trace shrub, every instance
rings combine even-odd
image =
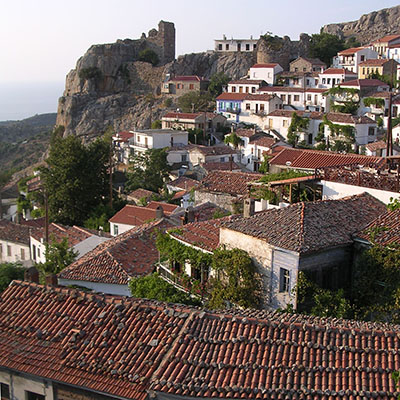
[[[154,66],[158,64],[159,62],[159,58],[158,56],[153,50],[149,49],[143,49],[139,54],[139,61],[142,61],[150,63]]]
[[[79,78],[84,81],[91,79],[99,79],[102,75],[102,73],[100,69],[96,67],[87,67],[89,68],[84,68],[79,71]]]

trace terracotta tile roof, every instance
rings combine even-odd
[[[396,398],[397,394],[391,374],[400,369],[398,325],[373,323],[254,310],[228,310],[216,312],[141,299],[125,298],[88,294],[77,290],[57,288],[17,282],[13,282],[1,295],[0,308],[0,366],[21,372],[123,398],[142,400],[148,398],[148,390],[182,398],[269,399],[316,399],[320,400],[373,398],[385,400]]]
[[[193,213],[194,211],[195,222],[198,222],[210,220],[214,218],[214,214],[217,212],[220,214],[227,214],[226,210],[210,202],[206,202],[196,206],[192,207]],[[182,225],[182,219],[185,214],[185,209],[177,212],[169,218],[172,221],[176,222],[175,226]]]
[[[272,148],[272,147],[276,142],[275,138],[270,137],[263,135],[262,136],[250,138],[250,144],[252,144],[263,147]]]
[[[132,200],[139,199],[137,200],[144,198],[148,199],[157,193],[152,192],[152,191],[141,188],[139,188],[129,193],[127,196],[128,199],[134,199]]]
[[[367,87],[385,86],[389,86],[385,83],[377,79],[355,79],[353,80],[346,81],[342,83],[341,84],[342,87],[349,87],[347,86],[353,87],[353,86],[362,88]]]
[[[243,218],[224,224],[225,228],[240,232],[263,240],[272,245],[303,254],[314,252],[333,247],[346,245],[352,243],[351,235],[358,231],[360,227],[365,226],[378,216],[386,211],[385,205],[368,193],[362,194],[341,199],[310,202],[304,202],[293,204],[285,208],[269,210],[255,215],[249,218]]]
[[[150,208],[131,205],[127,205],[116,213],[109,221],[113,223],[130,225],[134,226],[138,226],[156,218],[156,213],[155,209]]]
[[[0,219],[0,240],[8,241],[16,243],[24,244],[25,245],[29,245],[30,241],[30,235],[37,231],[40,232],[40,229],[33,227],[25,225],[17,224],[13,222],[4,219]]]
[[[389,96],[394,93],[392,93],[388,91],[379,91],[371,93],[370,94],[369,92],[368,97],[385,98],[389,98]],[[395,98],[395,96],[393,96],[393,101]]]
[[[255,133],[254,129],[246,129],[240,128],[235,131],[238,136],[243,137],[250,137],[254,135]]]
[[[370,118],[366,116],[355,116],[351,114],[339,113],[331,112],[327,114],[326,115],[328,120],[335,123],[356,124],[354,125],[361,124],[376,124],[376,122]]]
[[[86,228],[75,226],[65,226],[61,224],[55,223],[50,223],[49,226],[49,236],[50,240],[54,240],[58,242],[62,241],[65,238],[67,238],[69,246],[72,247],[90,237],[97,234],[97,231],[91,230]],[[39,241],[45,237],[45,233],[44,229],[32,231],[32,237]]]
[[[199,249],[211,252],[219,246],[219,234],[220,228],[223,223],[237,217],[228,216],[222,218],[206,220],[206,221],[190,223],[183,226],[170,232],[169,235],[189,245]]]
[[[119,140],[124,142],[128,142],[130,138],[132,138],[134,134],[132,132],[126,131],[122,131],[117,134]]]
[[[180,176],[180,177],[172,181],[167,183],[167,185],[168,185],[180,188],[188,191],[194,187],[197,187],[200,183],[199,181],[189,178],[185,176]]]
[[[169,215],[173,213],[178,207],[177,205],[166,203],[165,202],[151,201],[146,207],[146,208],[155,210],[160,206],[162,207],[165,215]]]
[[[266,84],[264,80],[246,79],[240,79],[238,80],[233,80],[227,83],[229,84],[227,85],[232,84],[237,84],[250,85],[250,84],[254,85],[258,85],[262,83]]]
[[[161,219],[132,229],[101,244],[78,260],[73,263],[58,274],[59,278],[78,281],[85,281],[109,284],[127,285],[130,278],[149,274],[153,272],[155,263],[158,261],[158,252],[155,243],[155,230],[163,231],[173,225],[167,221]]]
[[[356,48],[351,48],[343,50],[339,52],[338,51],[338,55],[352,55],[358,52],[359,51],[364,49],[366,47],[354,47]]]
[[[45,225],[45,217],[42,217],[38,218],[30,220],[26,220],[22,218],[20,224],[23,225],[32,227],[37,228],[43,228]]]
[[[211,171],[202,181],[202,186],[200,190],[211,192],[225,193],[233,195],[243,195],[247,194],[248,190],[248,184],[259,179],[263,175],[256,173],[250,173],[227,171]]]
[[[327,65],[319,59],[317,58],[311,58],[303,56],[299,56],[297,59],[289,63],[291,64],[300,59],[302,59],[309,62],[314,65],[318,65],[325,66]]]
[[[172,200],[176,200],[180,199],[188,193],[189,193],[189,192],[185,190],[182,190],[177,192],[173,195]]]
[[[205,169],[207,172],[216,171],[230,171],[231,167],[231,165],[230,161],[226,161],[228,162],[206,162],[201,164],[201,167]],[[241,170],[241,166],[238,164],[234,162],[232,162],[232,170]]]
[[[275,96],[270,94],[249,94],[246,98],[245,100],[254,101],[268,101],[272,100]]]
[[[321,112],[310,111],[296,110],[275,110],[268,114],[269,117],[282,117],[291,118],[293,114],[294,113],[295,113],[299,116],[317,120],[322,120],[324,114]]]
[[[219,95],[216,99],[217,100],[227,100],[242,101],[246,98],[248,94],[246,93],[239,93],[223,92],[223,93]]]
[[[380,141],[379,141],[367,144],[366,147],[369,151],[373,152],[382,149],[386,149],[387,143],[382,140]]]
[[[372,241],[383,246],[390,246],[394,244],[400,245],[400,209],[392,211],[388,211],[384,214],[379,216],[369,224],[359,233],[353,236],[358,237],[371,242],[371,233],[373,236]]]
[[[315,175],[307,175],[309,176],[304,176],[300,177],[285,179],[277,181],[271,181],[267,183],[271,186],[276,185],[278,185],[287,184],[303,182],[315,180],[316,179]]]
[[[359,66],[382,66],[391,60],[385,59],[369,59],[360,63]]]
[[[203,81],[207,81],[209,80],[203,77],[200,77],[196,75],[191,75],[193,76],[187,75],[189,76],[176,76],[172,78],[171,77],[171,81],[196,81],[198,82]]]
[[[373,42],[374,43],[390,42],[391,41],[400,38],[400,35],[396,34],[394,35],[387,35]]]
[[[162,118],[184,119],[190,120],[194,120],[201,114],[197,113],[183,113],[175,112],[172,112],[165,114]]]
[[[357,73],[351,71],[345,68],[329,68],[322,72],[322,75],[334,75],[338,74],[351,75],[357,76]]]
[[[40,175],[38,175],[28,181],[27,184],[27,188],[28,192],[32,192],[37,190],[41,188],[41,182]]]
[[[288,165],[292,168],[313,169],[334,166],[347,165],[362,165],[381,164],[385,160],[381,157],[367,156],[355,154],[343,154],[326,151],[310,150],[302,149],[284,148],[268,162],[273,165]]]
[[[279,64],[277,63],[257,63],[259,64],[255,64],[250,68],[273,68],[277,66],[279,66]]]
[[[234,149],[229,146],[225,145],[211,146],[206,146],[194,145],[188,150],[191,152],[195,152],[197,151],[207,156],[208,155],[223,155],[236,154],[237,150]]]

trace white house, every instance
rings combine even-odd
[[[394,59],[398,58],[397,53],[392,50],[397,49],[400,44],[400,35],[396,34],[394,35],[387,35],[381,38],[376,40],[372,43],[370,47],[380,56],[378,57],[387,58],[392,58]],[[397,56],[397,58],[393,57],[393,56]]]
[[[323,72],[319,74],[319,88],[332,88],[333,86],[337,86],[342,84],[346,81],[350,80],[357,79],[357,73],[351,71],[345,68],[329,68]]]
[[[172,147],[178,145],[188,145],[188,132],[183,130],[163,129],[147,129],[145,130],[136,130],[132,131],[133,135],[129,140],[129,144],[134,153],[139,152],[143,152],[149,149],[159,149],[168,147]]]
[[[219,39],[215,40],[215,48],[214,46],[216,52],[253,52],[256,48],[258,40],[250,36],[250,39],[235,39],[233,38],[229,39],[223,34],[223,40]]]
[[[133,137],[133,132],[129,131],[122,131],[117,133],[117,134],[113,136],[113,142],[114,156],[117,162],[123,164],[128,165],[131,154],[131,150],[129,146],[129,139]]]
[[[259,88],[266,84],[266,80],[246,79],[238,79],[240,80],[235,80],[228,82],[227,89],[228,93],[256,93]]]
[[[325,112],[329,111],[329,107],[330,105],[328,99],[324,95],[326,91],[325,89],[317,88],[306,88],[306,89],[295,87],[269,86],[264,86],[258,90],[258,93],[270,94],[274,94],[281,98],[285,109],[319,111]]]
[[[249,70],[249,79],[254,80],[262,80],[266,81],[270,85],[274,85],[276,82],[278,74],[284,70],[279,64],[275,63],[269,63],[267,64],[256,64],[252,66]]]
[[[161,120],[162,124],[162,129],[179,129],[183,130],[194,129],[200,129],[204,130],[204,127],[207,132],[213,132],[217,131],[225,125],[226,119],[223,115],[209,112],[188,113],[176,112],[169,112],[163,116]]]
[[[333,60],[333,68],[345,68],[355,73],[358,73],[358,68],[360,63],[369,59],[378,59],[378,53],[372,49],[368,47],[360,47],[356,48],[352,48],[340,51],[337,56]]]

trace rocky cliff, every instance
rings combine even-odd
[[[395,6],[395,7],[379,10],[363,15],[359,20],[343,23],[338,23],[326,25],[323,28],[323,32],[337,35],[344,38],[354,37],[363,44],[367,44],[388,34],[396,34],[400,33],[400,6]]]
[[[67,76],[64,94],[59,100],[57,119],[57,124],[65,127],[65,134],[75,134],[87,140],[103,133],[110,124],[116,131],[136,128],[147,128],[167,110],[163,105],[165,97],[160,95],[160,87],[165,74],[210,76],[221,71],[235,79],[245,75],[248,69],[256,60],[252,54],[236,54],[230,55],[210,53],[187,54],[171,62],[171,48],[175,49],[174,37],[171,33],[172,29],[169,24],[169,37],[165,38],[165,22],[161,22],[158,31],[152,29],[147,36],[143,34],[140,40],[119,40],[115,43],[92,46],[78,61],[75,68]],[[148,47],[159,55],[160,63],[155,66],[147,62],[138,61],[139,53]],[[163,43],[158,48],[154,43]]]

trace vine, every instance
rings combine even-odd
[[[296,114],[298,113],[293,112],[290,127],[289,125],[287,137],[289,143],[294,147],[296,146],[298,139],[298,133],[303,132],[308,129],[309,123],[309,118],[305,117],[304,118],[298,115]]]
[[[373,105],[377,108],[382,108],[382,110],[385,106],[385,101],[383,98],[367,97],[363,99],[363,102],[366,107],[371,107],[369,106]]]
[[[325,93],[331,97],[331,105],[332,109],[336,112],[345,113],[349,113],[354,114],[357,110],[359,106],[360,100],[360,92],[358,89],[348,88],[343,88],[339,85],[331,88]]]

